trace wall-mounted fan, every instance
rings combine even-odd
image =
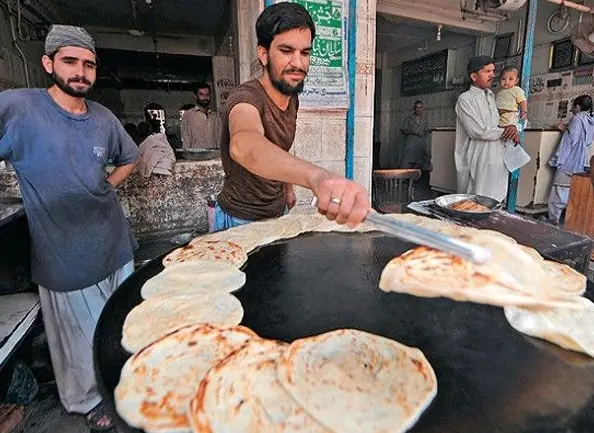
[[[580,14],[580,18],[578,23],[572,31],[571,36],[572,43],[576,46],[579,51],[585,54],[590,55],[594,53],[594,20],[591,14],[587,13],[587,18],[583,18],[582,14]]]

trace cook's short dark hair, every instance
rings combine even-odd
[[[256,30],[258,45],[268,50],[274,38],[278,34],[295,29],[302,29],[309,28],[311,33],[312,41],[315,37],[315,25],[311,16],[307,10],[302,6],[296,3],[282,2],[270,6],[264,9],[258,18],[256,24]]]
[[[417,104],[423,105],[423,102],[420,100],[416,100],[413,105],[414,106],[419,105]]]

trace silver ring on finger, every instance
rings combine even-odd
[[[330,204],[331,203],[341,206],[340,205],[342,202],[340,198],[336,197],[332,197],[330,200]]]

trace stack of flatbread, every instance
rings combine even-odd
[[[131,426],[141,428],[150,433],[163,432],[190,432],[190,427],[186,414],[189,401],[197,386],[210,367],[227,356],[257,335],[247,328],[241,327],[227,328],[204,324],[181,328],[155,341],[129,358],[122,369],[119,382],[114,392],[116,409],[120,416]]]
[[[405,216],[410,221],[472,244],[488,248],[492,254],[491,260],[484,264],[478,265],[449,254],[426,247],[417,247],[390,261],[383,270],[380,280],[380,288],[387,292],[399,292],[425,297],[447,297],[460,301],[468,301],[499,306],[538,307],[561,307],[579,309],[583,308],[580,298],[586,287],[586,277],[567,266],[543,259],[537,251],[517,244],[515,240],[497,232],[450,225],[420,217]]]
[[[237,325],[241,322],[244,312],[240,301],[231,293],[245,284],[245,274],[237,268],[235,264],[225,261],[214,261],[200,260],[169,264],[164,271],[147,281],[140,291],[145,300],[128,313],[123,326],[121,344],[129,353],[134,353],[172,331],[188,325],[206,323],[227,326]]]
[[[436,395],[437,387],[435,375],[428,361],[418,349],[410,348],[388,339],[356,330],[340,330],[296,341],[289,345],[275,341],[262,339],[244,327],[219,327],[208,325],[196,325],[180,329],[158,340],[131,357],[124,366],[115,394],[116,410],[128,424],[150,432],[251,433],[330,433],[334,432],[381,433],[403,432],[412,426]]]

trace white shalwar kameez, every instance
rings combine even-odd
[[[457,185],[458,193],[472,193],[491,197],[499,201],[505,200],[507,193],[509,172],[504,163],[503,159],[504,141],[500,139],[504,129],[498,127],[499,115],[496,107],[494,93],[489,89],[481,89],[472,85],[469,90],[459,96],[456,106],[457,117],[455,151],[455,162],[457,173]]]

